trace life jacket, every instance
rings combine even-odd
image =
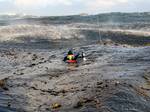
[[[67,62],[70,63],[76,63],[77,61],[76,62],[75,57],[72,53],[71,55],[68,55],[67,58]]]
[[[72,53],[71,55],[67,55],[67,60],[74,60],[75,57]]]

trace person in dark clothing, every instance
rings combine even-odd
[[[72,50],[69,50],[67,54],[68,55],[64,57],[63,61],[70,63],[76,63],[77,61],[78,56],[79,58],[79,53],[76,55],[74,54]]]

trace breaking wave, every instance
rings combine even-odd
[[[4,26],[0,28],[0,41],[20,41],[25,38],[28,38],[29,37],[33,39],[30,41],[34,41],[34,39],[40,38],[52,40],[59,39],[64,39],[79,38],[83,38],[83,34],[82,36],[78,30],[69,29],[69,27],[65,26],[60,26],[44,25],[37,25],[24,24],[20,25],[14,25]]]

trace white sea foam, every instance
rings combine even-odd
[[[21,38],[26,38],[30,37],[34,39],[40,38],[45,39],[45,38],[48,39],[52,40],[55,39],[62,39],[79,38],[83,38],[82,34],[81,36],[79,30],[75,29],[71,29],[68,27],[64,25],[60,26],[44,25],[39,25],[31,24],[33,25],[27,24],[22,24],[20,25],[14,25],[4,26],[0,27],[0,41],[20,41]]]

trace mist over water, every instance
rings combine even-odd
[[[41,46],[42,46],[44,42],[49,44],[50,43],[54,45],[55,43],[55,47],[59,47],[63,45],[67,45],[65,44],[70,42],[67,41],[73,42],[72,39],[76,42],[73,43],[79,45],[90,43],[96,42],[100,40],[100,37],[105,41],[109,40],[113,42],[116,42],[121,44],[140,45],[145,45],[149,43],[150,29],[149,18],[149,14],[147,13],[134,13],[130,14],[126,13],[109,13],[111,14],[106,14],[87,16],[81,16],[77,15],[73,16],[53,17],[34,17],[34,16],[22,18],[18,17],[11,17],[13,18],[8,17],[7,19],[1,20],[1,23],[5,23],[7,25],[2,25],[0,28],[0,41],[14,45],[15,43],[20,45],[25,43],[29,43],[29,45],[42,43]],[[99,32],[100,30],[100,34],[99,36]],[[143,37],[141,38],[138,37]]]

